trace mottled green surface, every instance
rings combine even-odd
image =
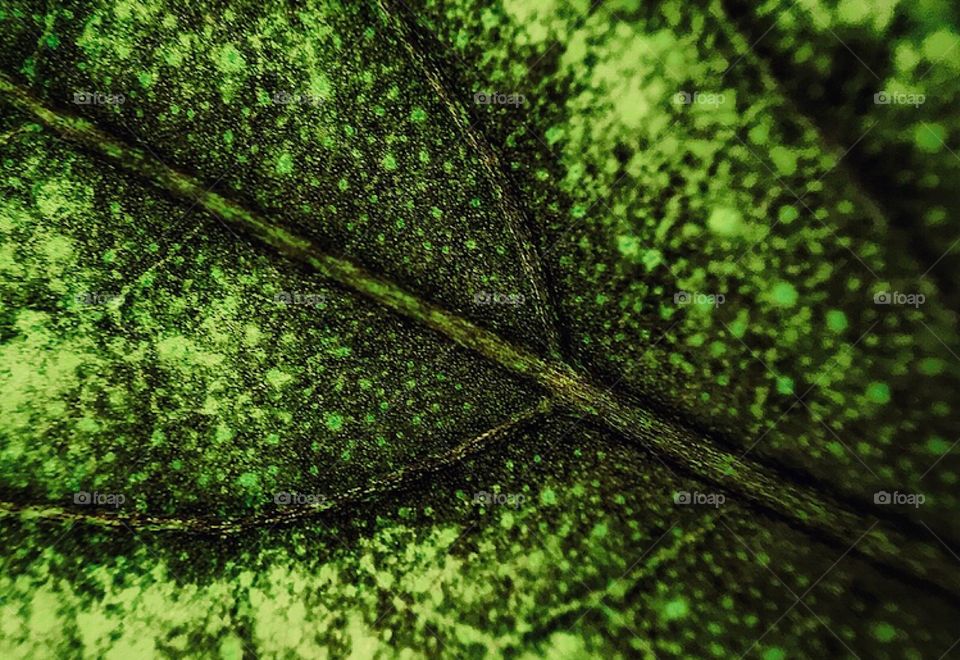
[[[723,435],[727,442],[791,466],[867,502],[877,488],[923,491],[929,496],[923,519],[935,515],[958,536],[958,455],[942,459],[937,470],[921,477],[955,440],[960,372],[956,316],[925,271],[933,264],[911,257],[907,242],[838,167],[842,154],[860,135],[851,133],[841,149],[832,149],[780,88],[768,84],[716,3],[654,4],[604,3],[586,14],[587,2],[559,7],[509,3],[429,7],[439,35],[470,65],[457,69],[473,89],[523,90],[529,105],[481,115],[507,151],[505,156],[531,202],[548,271],[552,271],[571,351],[610,382],[625,385]],[[923,293],[928,301],[920,307],[874,305],[875,292]],[[723,304],[677,305],[674,295],[683,292],[725,296]],[[676,104],[677,92],[723,95],[723,103]]]
[[[2,463],[7,485],[53,501],[79,489],[139,494],[128,504],[156,513],[188,509],[214,510],[266,505],[279,490],[327,494],[354,486],[451,445],[469,433],[479,433],[534,399],[481,361],[285,263],[272,261],[213,220],[172,206],[153,191],[45,136],[28,136],[6,147],[10,176],[3,181],[3,234],[7,255],[3,269],[5,340],[2,351]],[[179,218],[184,232],[171,236],[166,227]],[[283,293],[308,301],[284,303]]]
[[[741,657],[935,658],[956,650],[958,501],[956,317],[943,266],[920,278],[954,239],[955,176],[949,10],[841,2],[828,10],[804,1],[751,53],[747,48],[780,16],[775,7],[703,2],[463,2],[450,3],[336,2],[95,2],[7,3],[0,14],[0,642],[3,657]],[[832,30],[876,46],[863,56],[896,83],[918,66],[904,49],[921,48],[925,64],[947,63],[922,83],[944,90],[919,110],[944,147],[905,129],[907,107],[872,106],[861,121],[862,72],[845,87],[823,63]],[[878,489],[925,494],[921,507],[874,505]],[[812,79],[834,97],[827,111],[795,102]],[[78,506],[76,491],[123,494],[119,508]],[[925,294],[923,306],[875,305],[880,291]],[[121,106],[72,104],[77,92],[124,94]],[[475,105],[476,92],[523,93],[521,105]],[[278,505],[276,493],[307,495],[318,505]],[[688,493],[726,500],[718,506],[677,502]],[[874,118],[879,123],[856,152],[844,154]],[[722,301],[681,304],[683,292]],[[870,178],[855,170],[880,151]]]
[[[228,543],[139,535],[132,538],[30,522],[9,526],[3,539],[21,569],[3,587],[15,611],[4,613],[5,642],[39,657],[68,647],[92,655],[111,652],[118,658],[184,651],[203,656],[239,657],[242,652],[267,657],[370,657],[374,655],[473,657],[512,655],[531,657],[736,657],[783,614],[784,618],[752,651],[765,657],[788,649],[790,657],[842,656],[844,652],[826,625],[851,646],[876,658],[930,657],[925,650],[949,647],[956,611],[847,557],[814,585],[843,551],[819,545],[776,522],[758,525],[747,512],[731,501],[721,510],[674,507],[671,493],[703,486],[675,476],[634,449],[559,421],[546,424],[537,433],[516,432],[498,454],[469,461],[439,479],[384,498],[382,502],[290,530],[267,530]],[[496,487],[527,497],[523,506],[478,508],[467,494]],[[800,605],[788,611],[797,595],[813,586]]]
[[[956,108],[959,93],[955,81],[960,68],[960,14],[955,3],[934,0],[869,3],[861,0],[843,0],[839,2],[800,2],[793,11],[784,12],[790,3],[776,1],[760,3],[728,3],[739,14],[746,37],[752,41],[760,36],[758,25],[773,28],[758,44],[757,51],[765,57],[795,103],[816,118],[828,137],[840,145],[856,145],[845,158],[858,180],[881,201],[890,220],[903,228],[910,240],[904,247],[915,254],[956,310],[958,303],[955,273],[960,264],[955,251],[943,254],[960,236],[954,219],[959,209],[956,192],[960,179],[960,161],[957,157],[959,123]],[[909,96],[900,100],[895,94],[912,95],[917,102],[911,105]],[[875,95],[885,93],[886,99],[874,99]]]
[[[60,40],[54,48],[41,38],[28,67],[7,67],[32,83],[42,97],[61,104],[71,99],[75,91],[122,90],[125,100],[121,106],[75,106],[127,139],[144,140],[166,164],[200,174],[201,181],[229,192],[234,199],[252,205],[425,295],[518,339],[543,346],[543,327],[526,307],[474,305],[476,293],[495,292],[534,298],[514,240],[496,200],[501,191],[485,177],[476,157],[460,141],[449,139],[455,130],[449,114],[372,9],[361,4],[315,3],[302,11],[290,11],[281,3],[231,8],[221,3],[90,4],[82,1],[49,13]],[[286,95],[301,102],[276,103]]]

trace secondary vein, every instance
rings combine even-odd
[[[72,509],[47,503],[22,503],[0,500],[0,517],[19,517],[88,524],[97,527],[157,532],[179,532],[228,536],[250,530],[288,524],[340,509],[347,505],[371,501],[386,493],[395,491],[428,475],[464,461],[503,439],[511,432],[549,413],[549,403],[545,401],[507,417],[495,426],[458,444],[445,452],[390,473],[367,484],[322,497],[315,502],[287,506],[280,510],[253,515],[221,518],[201,515],[149,515]]]
[[[495,201],[515,244],[520,265],[533,292],[532,306],[545,333],[547,346],[553,357],[561,358],[559,319],[545,280],[545,269],[536,249],[525,215],[507,183],[503,167],[496,152],[471,120],[462,104],[450,93],[439,68],[424,49],[416,48],[416,34],[402,15],[403,11],[386,0],[378,0],[379,7],[400,39],[409,57],[420,70],[441,101],[470,147],[477,156],[490,183],[495,189]]]

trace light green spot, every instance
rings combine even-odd
[[[632,235],[621,235],[617,237],[617,247],[621,254],[632,259],[638,255],[640,247],[638,238]]]
[[[828,329],[836,333],[840,333],[847,329],[848,325],[848,321],[844,312],[839,310],[829,310],[826,315],[826,321]]]
[[[708,219],[707,224],[708,228],[716,234],[721,236],[730,237],[740,235],[743,229],[743,221],[742,216],[738,210],[730,207],[719,207],[714,209]]]
[[[896,629],[888,623],[883,622],[873,625],[872,634],[875,639],[883,643],[891,642],[896,636]]]
[[[941,60],[952,51],[955,56],[960,40],[960,36],[948,30],[944,29],[936,32],[927,37],[923,43],[923,53],[926,58],[930,60]]]
[[[769,127],[765,124],[759,124],[749,129],[748,136],[752,143],[759,145],[766,143],[769,136]]]
[[[869,401],[879,404],[885,404],[889,402],[890,398],[890,391],[887,384],[874,381],[868,385],[866,392],[866,395]]]
[[[952,446],[942,438],[937,436],[934,436],[929,439],[926,444],[926,448],[928,452],[934,455],[939,456],[946,454]]]
[[[791,307],[796,304],[798,297],[798,293],[794,286],[788,282],[784,281],[777,281],[770,291],[770,298],[773,303],[780,306]]]
[[[272,368],[266,373],[266,378],[272,387],[279,389],[288,383],[293,380],[293,376],[277,368]]]
[[[778,222],[788,225],[799,217],[799,213],[796,207],[792,205],[783,205],[778,212]]]
[[[939,358],[932,357],[928,357],[921,360],[918,367],[921,374],[928,376],[934,376],[940,374],[945,367],[944,361]]]
[[[797,157],[792,151],[781,146],[776,146],[770,150],[770,157],[780,175],[785,176],[791,176],[797,171]]]
[[[245,60],[239,50],[233,44],[228,44],[219,50],[219,53],[216,61],[218,66],[221,71],[228,74],[237,73],[245,68],[246,64]]]
[[[245,489],[252,490],[257,489],[259,485],[259,477],[256,473],[250,472],[246,472],[237,477],[237,483]]]
[[[914,128],[914,140],[919,149],[928,153],[935,153],[942,150],[946,137],[946,130],[942,125],[934,123],[921,123]]]
[[[661,614],[664,620],[670,621],[683,618],[687,616],[689,609],[686,599],[682,597],[678,597],[666,603],[662,609]]]
[[[643,252],[641,259],[642,262],[648,271],[651,271],[663,262],[663,256],[659,249],[650,249]]]
[[[333,413],[325,413],[324,418],[325,424],[329,430],[336,432],[340,431],[343,427],[343,418],[341,415]]]
[[[777,378],[776,384],[777,390],[780,394],[789,395],[794,393],[794,382],[792,378],[781,376]]]
[[[765,649],[762,655],[763,660],[785,660],[786,656],[785,652],[782,648],[778,647],[771,647],[766,649]]]
[[[217,427],[215,434],[215,439],[218,444],[221,443],[228,442],[235,437],[235,433],[232,428],[221,422]]]
[[[224,637],[219,646],[219,652],[221,660],[240,660],[243,656],[243,642],[238,636],[231,634]]]
[[[858,24],[866,22],[871,14],[871,4],[863,0],[842,0],[837,7],[837,19],[845,23],[852,24]]]
[[[288,152],[283,152],[278,158],[276,164],[276,173],[282,175],[287,175],[293,172],[293,156]]]

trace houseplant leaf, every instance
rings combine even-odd
[[[497,84],[523,73],[504,62],[552,34],[571,57],[534,82],[564,103],[535,102],[534,132],[512,131],[508,115],[476,117],[454,85],[470,68],[442,58],[446,24],[419,25],[396,4],[186,8],[121,3],[99,7],[59,5],[43,16],[13,9],[2,90],[7,109],[5,247],[16,305],[6,310],[13,394],[6,450],[29,469],[5,481],[10,609],[4,644],[15,653],[262,655],[385,654],[661,654],[795,651],[898,657],[949,647],[956,586],[949,555],[934,540],[917,538],[917,520],[857,504],[846,484],[851,464],[797,459],[797,446],[822,446],[824,436],[783,432],[759,463],[727,445],[754,440],[779,409],[760,396],[747,417],[728,408],[771,386],[744,367],[750,348],[709,366],[678,353],[695,327],[722,332],[702,311],[665,335],[667,358],[651,332],[640,349],[615,333],[604,302],[620,300],[622,328],[641,322],[648,293],[610,291],[638,278],[623,262],[639,258],[657,296],[674,283],[656,270],[696,265],[665,229],[653,257],[629,240],[609,243],[616,213],[590,219],[578,201],[597,199],[604,171],[572,114],[599,119],[595,141],[610,140],[618,159],[631,154],[605,96],[611,73],[644,79],[609,58],[630,35],[601,27],[622,15],[639,31],[638,53],[675,46],[678,20],[669,6],[651,20],[627,5],[541,26],[536,11],[514,35],[511,8],[452,10],[456,46],[473,35]],[[128,511],[86,509],[63,501],[75,457],[87,458],[94,485],[139,492]],[[690,117],[683,145],[713,151],[716,132],[747,130],[735,113]],[[774,150],[793,139],[773,93],[751,113],[773,113]],[[110,93],[124,89],[124,103],[63,109],[74,93]],[[913,486],[916,465],[894,464],[882,441],[875,446],[891,476]],[[782,278],[766,302],[747,287],[738,301],[797,304]],[[687,215],[720,234],[743,221],[729,212],[704,220],[694,207]],[[939,614],[919,633],[915,614],[889,604],[922,601]],[[786,278],[799,258],[794,245],[771,242]],[[779,313],[760,304],[754,335],[770,337]],[[683,493],[730,499],[716,510],[684,505]],[[930,519],[943,531],[950,493],[937,490]],[[716,67],[695,49],[684,64],[693,76]],[[173,239],[166,228],[184,210],[200,216]],[[816,334],[783,341],[819,358]],[[569,64],[601,76],[571,89]],[[945,401],[909,423],[934,429]],[[804,147],[818,163],[833,161],[815,136]],[[495,27],[508,37],[506,54],[482,39]],[[309,497],[290,508],[271,497],[281,489]],[[162,254],[155,267],[138,262],[137,244]],[[842,386],[831,383],[830,401],[861,383],[859,373]],[[650,327],[662,331],[672,313],[667,300]],[[725,371],[727,381],[707,382],[695,367]],[[742,188],[777,187],[755,171]],[[745,153],[733,153],[724,172],[744,170]],[[717,12],[684,18],[699,32]],[[708,256],[726,256],[724,244],[705,242]],[[864,306],[852,297],[838,305],[851,314]],[[566,161],[534,139],[566,148]],[[723,36],[707,36],[705,45],[725,49]],[[721,415],[710,397],[730,397]],[[613,207],[644,208],[630,196]],[[805,297],[807,316],[824,310]],[[37,43],[29,57],[16,44]]]

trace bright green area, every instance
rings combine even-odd
[[[490,134],[504,144],[504,159],[515,174],[537,222],[569,344],[579,362],[613,382],[661,402],[754,454],[798,467],[812,477],[866,500],[883,487],[930,494],[922,519],[935,518],[960,539],[955,460],[932,470],[927,438],[956,435],[953,421],[960,399],[956,359],[947,348],[960,344],[952,295],[928,269],[959,236],[946,210],[960,198],[960,158],[920,160],[907,176],[894,148],[917,135],[928,151],[938,137],[960,153],[954,138],[956,79],[949,56],[940,56],[927,81],[908,84],[906,73],[890,91],[928,92],[926,105],[875,105],[858,126],[838,135],[820,91],[815,109],[806,107],[813,92],[772,76],[750,47],[769,27],[794,65],[807,55],[799,34],[814,41],[816,53],[849,53],[835,35],[891,29],[900,14],[918,22],[925,11],[952,25],[946,6],[923,10],[892,2],[866,12],[861,2],[791,4],[772,0],[759,4],[728,2],[754,18],[733,23],[721,3],[567,3],[553,10],[530,3],[422,3],[443,44],[469,64],[456,69],[477,90],[496,80],[500,89],[523,91],[528,101],[521,111],[483,115]],[[926,172],[925,191],[944,205],[903,214],[862,177],[848,177],[846,166],[883,182],[887,193]],[[914,78],[925,72],[950,40],[947,29],[928,16],[930,47],[897,50],[915,54]],[[924,232],[937,242],[925,253],[903,231],[921,216],[938,219],[945,231]],[[849,90],[846,71],[832,81],[829,57],[809,56],[818,73],[807,84]],[[925,305],[876,305],[873,296],[883,291],[924,294]],[[858,114],[881,85],[855,60],[851,66],[874,87],[848,99]],[[862,137],[878,160],[877,167],[856,169],[857,151],[845,154]],[[836,435],[853,450],[838,453]],[[926,40],[919,26],[907,41]]]

